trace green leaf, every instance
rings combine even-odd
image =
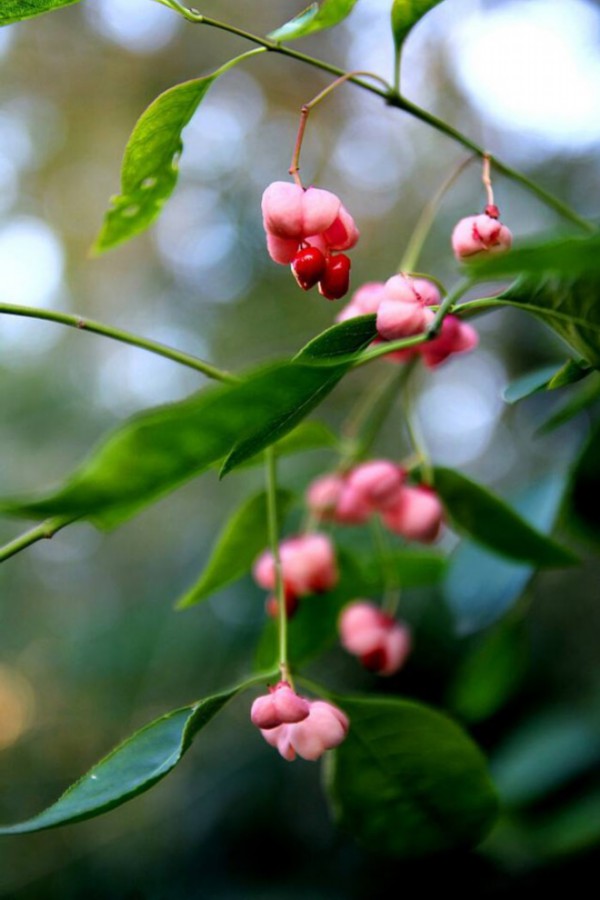
[[[596,423],[574,467],[570,480],[567,495],[571,519],[581,532],[596,540],[600,539],[600,513],[598,501],[600,489],[600,423]]]
[[[300,353],[295,360],[263,367],[238,384],[210,387],[183,401],[143,412],[129,420],[104,441],[84,464],[57,491],[42,499],[30,501],[8,500],[0,503],[0,510],[12,515],[41,518],[58,514],[89,519],[100,527],[114,527],[149,503],[199,474],[234,450],[236,464],[283,437],[317,406],[350,368],[347,362],[328,368],[304,364],[304,356]],[[343,343],[348,357],[369,344],[376,332],[372,323],[350,320],[326,331],[318,345],[323,354]],[[315,353],[315,342],[311,342],[311,353]]]
[[[6,25],[24,20],[30,18],[67,6],[72,5],[81,0],[2,0],[0,12],[0,26]]]
[[[520,279],[496,299],[502,303],[527,311],[541,320],[562,338],[571,348],[594,368],[600,367],[600,305],[597,300],[600,289],[600,274],[593,276],[582,276],[578,278],[567,278],[557,275],[549,275],[538,278],[529,276]]]
[[[267,545],[269,540],[267,498],[266,492],[263,491],[246,500],[237,510],[218,537],[200,579],[195,583],[177,603],[177,608],[181,609],[189,607],[205,599],[213,593],[244,576],[251,568],[257,556]],[[283,518],[292,504],[294,496],[291,492],[281,489],[277,491],[277,505],[279,521]]]
[[[513,404],[532,395],[548,388],[550,381],[557,373],[556,366],[545,366],[541,368],[525,374],[515,379],[506,386],[502,393],[503,398],[506,403]]]
[[[548,389],[552,390],[564,387],[578,382],[587,377],[593,372],[584,360],[574,360],[570,359],[553,375],[548,384]]]
[[[444,586],[444,597],[454,617],[457,632],[462,635],[474,633],[495,623],[510,609],[519,598],[534,573],[533,566],[511,562],[467,540],[461,542],[451,560],[449,573]],[[564,492],[564,477],[552,476],[530,486],[514,498],[514,507],[525,519],[542,532],[546,532],[552,529]]]
[[[347,738],[332,755],[328,783],[333,809],[338,822],[368,848],[380,854],[403,858],[417,857],[438,852],[475,846],[486,834],[497,816],[497,799],[480,750],[459,726],[442,714],[419,704],[390,698],[372,699],[336,697],[335,701],[350,717],[350,728]]]
[[[400,49],[414,25],[430,10],[441,2],[441,0],[394,0],[391,12],[391,20],[393,36],[395,45],[398,50]]]
[[[148,724],[122,743],[63,794],[58,801],[36,816],[16,825],[0,827],[0,835],[18,834],[39,831],[97,816],[122,804],[144,792],[167,775],[179,762],[190,746],[195,736],[223,707],[236,694],[249,684],[245,684],[169,713]]]
[[[283,413],[272,415],[267,419],[263,419],[253,431],[237,443],[224,461],[221,471],[222,477],[248,459],[278,440],[298,424],[335,386],[347,371],[357,352],[370,344],[376,333],[373,315],[348,320],[341,325],[349,326],[344,330],[340,325],[334,326],[309,343],[294,359],[291,364],[292,371],[303,372],[312,389],[304,390],[304,397],[299,397],[295,403],[288,402]],[[302,364],[318,363],[322,361],[334,362],[337,357],[339,362],[325,368],[318,365],[304,368]],[[317,377],[309,378],[310,371],[318,372]]]
[[[357,559],[363,573],[362,580],[367,591],[371,593],[378,593],[385,589],[387,578],[391,576],[396,584],[403,588],[419,587],[436,584],[443,580],[447,571],[448,563],[448,558],[440,553],[433,551],[408,548],[404,549],[394,550],[387,554],[385,559],[375,557],[365,560],[362,556]]]
[[[183,149],[182,132],[216,79],[249,55],[242,54],[209,75],[180,84],[166,91],[153,101],[137,122],[126,147],[121,170],[121,194],[112,199],[112,208],[107,212],[103,226],[93,248],[95,253],[101,253],[131,238],[144,230],[158,217],[164,204],[173,192],[178,179],[178,161]]]
[[[348,16],[358,0],[322,0],[321,3],[314,2],[292,19],[268,35],[270,39],[278,42],[294,40],[322,30],[336,26]]]
[[[522,518],[501,499],[488,490],[455,471],[444,468],[435,468],[435,487],[447,508],[453,523],[470,534],[474,540],[511,559],[529,562],[540,567],[561,567],[575,564],[578,560],[572,552],[538,531]]]
[[[287,435],[273,445],[276,457],[280,458],[317,449],[336,449],[340,446],[338,439],[334,432],[324,423],[317,421],[303,421]],[[240,468],[260,465],[264,465],[264,454],[259,453],[245,461]]]
[[[549,793],[560,789],[569,781],[586,771],[595,767],[600,760],[600,727],[595,712],[588,713],[584,710],[558,709],[546,712],[528,720],[511,735],[494,755],[491,765],[493,775],[503,801],[512,806],[522,806],[535,802]]]
[[[600,399],[600,377],[595,373],[583,387],[583,389],[579,391],[566,402],[547,419],[539,429],[540,434],[548,433],[561,426],[573,418],[580,413],[586,410]]]
[[[525,274],[541,276],[549,274],[556,274],[568,278],[594,276],[600,277],[600,233],[596,232],[592,235],[560,237],[549,239],[536,239],[501,254],[489,254],[483,257],[478,257],[467,263],[468,271],[480,280]]]
[[[511,696],[520,683],[524,674],[527,660],[527,652],[524,633],[520,623],[509,623],[501,624],[483,636],[462,660],[449,691],[449,705],[458,716],[471,723],[483,721],[500,709]]]
[[[600,841],[600,789],[591,792],[587,792],[572,803],[549,816],[535,826],[535,840],[541,854],[550,857],[562,854],[569,854],[597,846]]]

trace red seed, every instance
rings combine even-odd
[[[325,273],[321,278],[319,284],[319,291],[321,295],[330,300],[340,299],[348,292],[351,261],[345,254],[339,254],[328,258]]]
[[[309,246],[297,252],[291,264],[292,272],[299,286],[304,290],[309,290],[320,281],[326,270],[327,261],[323,253],[316,247]]]

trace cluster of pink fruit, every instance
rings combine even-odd
[[[318,284],[319,292],[329,300],[342,298],[349,289],[350,260],[342,251],[353,247],[360,236],[352,218],[337,196],[325,190],[277,181],[265,190],[261,204],[269,254],[276,263],[289,265],[299,286],[306,291]],[[407,471],[389,460],[374,460],[317,478],[308,489],[307,506],[318,520],[360,525],[376,514],[391,531],[408,539],[429,543],[438,539],[443,523],[443,507],[436,493],[429,486],[406,484]],[[253,703],[250,717],[266,739],[286,760],[294,760],[297,755],[312,761],[343,741],[350,725],[344,712],[324,700],[311,701],[295,693],[288,681],[281,681]],[[370,282],[358,290],[337,318],[340,322],[362,315],[375,314],[379,342],[393,341],[427,333],[435,323],[435,308],[441,305],[440,291],[432,280],[400,273],[383,282]],[[368,600],[356,600],[345,607],[338,622],[342,647],[359,658],[365,668],[385,677],[394,674],[403,664],[411,649],[411,630]],[[336,585],[339,577],[331,539],[321,533],[309,533],[282,540],[279,553],[286,616],[292,616],[302,596],[329,591]],[[489,203],[483,214],[462,219],[451,234],[455,256],[461,260],[482,254],[507,250],[513,241],[509,229],[500,223],[498,208]],[[456,316],[446,315],[437,334],[419,345],[390,353],[389,358],[403,362],[419,355],[428,367],[437,367],[451,355],[472,350],[479,340],[475,331]],[[256,561],[253,572],[257,584],[274,593],[278,581],[273,553],[266,551]],[[277,598],[271,594],[266,609],[274,618],[279,612]]]
[[[435,315],[431,307],[438,306],[442,300],[439,291],[434,283],[426,279],[401,274],[390,277],[387,282],[369,282],[356,291],[348,304],[336,318],[339,323],[355,317],[370,314],[376,314],[376,326],[379,337],[375,343],[399,340],[424,333],[433,323]],[[406,362],[420,356],[428,367],[433,368],[444,362],[450,355],[472,350],[478,343],[478,333],[469,325],[452,315],[447,315],[444,319],[438,336],[413,348],[390,352],[385,358],[397,362]]]
[[[406,485],[406,472],[403,468],[388,460],[373,460],[358,465],[343,473],[332,473],[320,477],[311,484],[307,493],[307,502],[311,511],[323,519],[345,524],[362,524],[375,514],[379,514],[385,525],[393,532],[407,539],[427,543],[435,541],[439,535],[443,524],[443,507],[436,493],[426,485]]]
[[[360,236],[353,219],[336,195],[328,191],[286,182],[274,182],[264,192],[262,202],[263,222],[267,235],[267,245],[270,256],[277,263],[291,265],[292,272],[301,289],[308,290],[318,284],[320,293],[330,300],[342,298],[349,289],[350,260],[342,251],[354,246]],[[360,315],[375,314],[379,341],[393,341],[425,333],[434,321],[434,310],[441,302],[439,290],[432,281],[399,273],[384,282],[370,282],[360,288],[337,318],[340,322]],[[464,218],[455,226],[452,236],[452,247],[457,259],[462,260],[488,253],[502,252],[510,248],[512,241],[511,231],[500,222],[498,208],[490,203],[482,214]],[[467,352],[478,344],[477,332],[455,316],[446,315],[437,336],[419,346],[389,353],[388,359],[402,363],[419,356],[429,368],[437,367],[453,354]]]
[[[349,286],[350,260],[342,251],[353,247],[360,236],[352,217],[335,194],[328,191],[311,187],[306,190],[296,184],[285,182],[274,182],[265,190],[262,200],[263,223],[267,236],[268,251],[272,259],[279,264],[290,264],[296,281],[302,289],[308,290],[318,284],[320,294],[330,300],[338,299],[346,294]]]
[[[349,723],[347,716],[337,707],[330,703],[320,700],[311,701],[295,693],[288,682],[283,681],[269,688],[269,694],[258,697],[254,702],[251,709],[251,722],[260,729],[266,741],[278,750],[282,757],[291,762],[298,755],[307,760],[314,761],[320,758],[325,751],[339,745],[344,739],[348,731]]]

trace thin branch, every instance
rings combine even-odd
[[[206,25],[229,33],[250,41],[270,51],[294,59],[312,67],[346,80],[364,90],[381,97],[390,106],[401,110],[421,121],[458,143],[483,159],[487,157],[497,170],[507,177],[523,186],[549,207],[587,232],[596,232],[596,225],[581,216],[567,204],[549,192],[522,173],[504,163],[468,137],[444,121],[408,100],[394,88],[383,88],[369,83],[362,78],[355,76],[338,67],[272,40],[259,36],[240,28],[198,13],[184,6],[176,0],[168,0],[164,5],[168,5],[191,23]]]
[[[99,322],[74,315],[47,309],[0,303],[0,313],[49,321],[75,328],[81,331],[89,331],[164,357],[200,372],[212,379],[228,383],[237,383],[239,379],[225,370],[220,369],[201,359],[170,347],[166,345]]]
[[[58,531],[75,521],[72,517],[56,517],[51,518],[36,526],[0,548],[0,563],[19,553],[22,550],[41,540],[52,538]]]

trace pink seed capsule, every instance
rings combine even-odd
[[[310,707],[309,702],[304,698],[296,694],[287,682],[280,682],[273,687],[269,688],[269,694],[257,698],[252,705],[251,712],[251,722],[262,730],[270,730],[283,724],[296,723],[308,718]]]
[[[365,503],[370,504],[375,508],[384,508],[395,500],[399,490],[404,482],[405,474],[404,470],[389,460],[373,460],[360,464],[350,471],[347,480],[347,489],[355,492],[358,497]]]
[[[346,650],[359,658],[362,665],[369,670],[383,676],[388,676],[395,673],[401,668],[410,652],[412,643],[410,629],[403,623],[396,621],[373,604],[366,601],[356,601],[347,606],[342,612],[339,622],[340,640]]]
[[[345,739],[349,726],[349,720],[341,710],[328,702],[316,700],[311,702],[308,718],[295,724],[285,724],[273,729],[265,729],[261,732],[266,741],[278,750],[282,757],[292,762],[298,755],[307,760],[314,761],[320,758],[326,750],[336,747]]]
[[[499,219],[484,213],[477,216],[472,216],[461,219],[454,228],[452,235],[452,245],[455,256],[460,260],[489,252],[504,252],[512,246],[512,235],[508,227],[500,223]]]
[[[443,508],[438,496],[433,490],[425,486],[404,486],[401,492],[397,503],[382,512],[382,518],[386,526],[392,531],[407,539],[427,543],[433,543],[439,535],[442,527],[444,515]]]
[[[415,301],[407,302],[386,298],[380,304],[377,314],[376,325],[379,335],[386,340],[396,340],[416,335],[425,331],[433,321],[434,313],[427,307]]]

